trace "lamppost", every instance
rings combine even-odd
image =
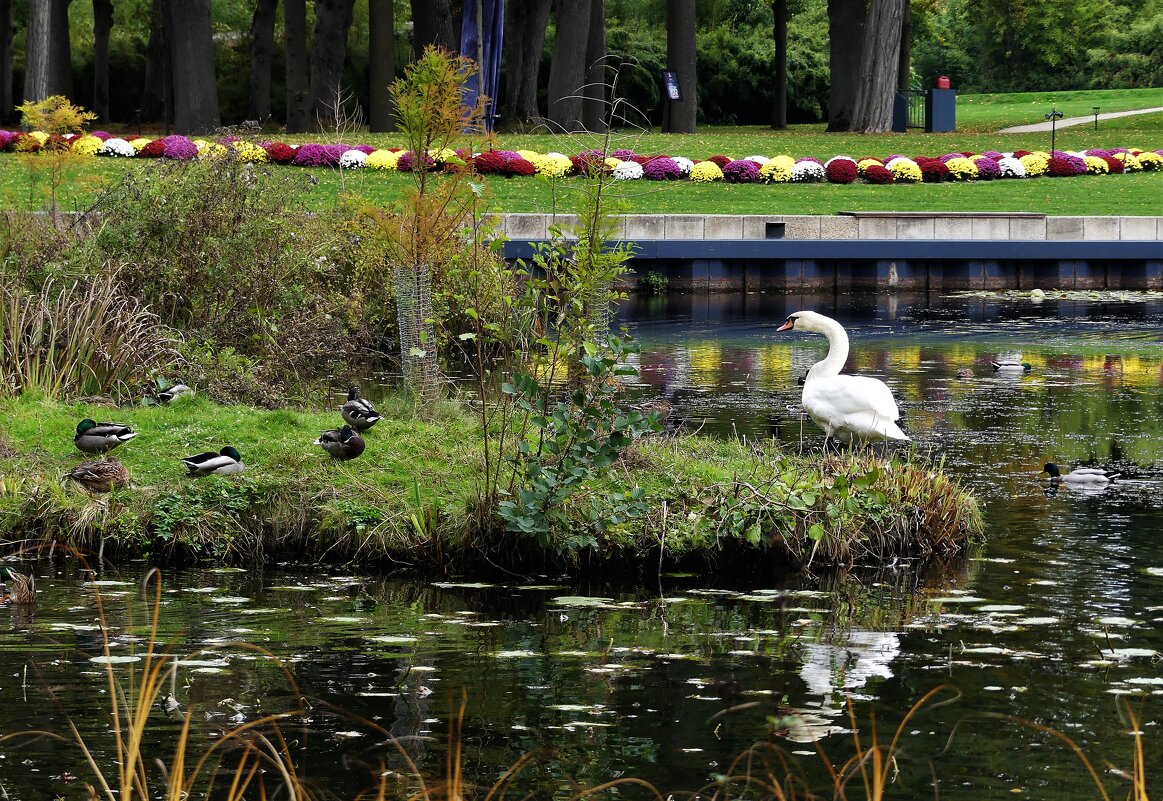
[[[1063,112],[1058,111],[1052,108],[1051,112],[1045,113],[1045,118],[1051,122],[1052,139],[1051,142],[1051,154],[1055,150],[1056,120],[1064,116]]]
[[[1100,107],[1092,107],[1094,114],[1094,130],[1097,131],[1098,129],[1098,118]]]

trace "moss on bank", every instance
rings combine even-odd
[[[507,531],[476,512],[480,440],[475,420],[451,403],[434,419],[419,418],[402,404],[367,434],[368,450],[357,460],[337,464],[311,442],[321,431],[341,423],[335,410],[264,410],[241,406],[217,406],[201,397],[183,398],[170,406],[117,409],[59,404],[28,396],[0,404],[0,532],[7,546],[57,542],[110,554],[170,558],[358,560],[467,571],[487,566],[610,566],[656,570],[660,565],[705,560],[733,570],[739,559],[752,565],[760,553],[784,564],[870,562],[895,554],[925,556],[955,552],[981,531],[976,502],[937,467],[909,455],[886,460],[871,453],[796,456],[771,443],[753,444],[694,436],[658,437],[638,442],[614,469],[622,484],[643,487],[648,511],[645,516],[590,531],[579,515],[577,525],[538,540]],[[130,487],[94,496],[61,476],[84,458],[72,443],[75,424],[85,417],[131,424],[141,435],[114,452],[132,473]],[[228,444],[238,447],[249,470],[241,476],[189,478],[178,458]],[[611,492],[613,483],[584,489],[595,496]]]

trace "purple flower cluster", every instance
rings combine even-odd
[[[397,170],[403,172],[410,172],[414,169],[415,163],[415,154],[411,152],[403,152],[397,162]],[[435,167],[435,160],[429,155],[425,153],[427,168],[431,170]]]
[[[650,180],[675,180],[682,177],[682,171],[678,164],[671,158],[664,156],[659,156],[647,162],[643,167],[643,178]]]
[[[1097,148],[1085,150],[1086,155],[1105,159],[1113,155],[1113,151]]]
[[[1003,158],[1005,156],[1001,152],[992,150],[982,151],[981,155],[985,157],[994,161],[997,161]]]
[[[303,144],[296,151],[292,162],[294,166],[311,167],[328,167],[335,166],[342,151],[333,155],[332,146],[316,144]]]
[[[167,159],[184,161],[193,159],[197,157],[198,151],[197,147],[192,140],[184,136],[178,135],[172,135],[166,137],[162,140],[164,144],[162,156]]]
[[[611,156],[622,161],[633,160],[635,159],[636,153],[630,149],[620,149],[614,151]]]
[[[724,180],[730,183],[753,183],[759,180],[759,165],[752,161],[744,159],[730,162],[721,168],[723,173]]]
[[[991,180],[1000,178],[1001,171],[997,161],[991,158],[983,158],[975,160],[978,171],[978,180]]]

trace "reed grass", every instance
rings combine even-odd
[[[151,366],[178,362],[172,334],[160,324],[157,317],[144,305],[121,291],[112,272],[62,286],[50,278],[37,294],[26,293],[18,286],[0,286],[0,396],[14,394],[19,387],[59,399],[104,394],[127,398],[146,381]]]

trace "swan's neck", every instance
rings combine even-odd
[[[849,340],[841,324],[828,320],[821,331],[827,338],[829,345],[828,353],[824,359],[814,365],[809,371],[808,378],[821,378],[839,375],[847,360],[849,353]]]

